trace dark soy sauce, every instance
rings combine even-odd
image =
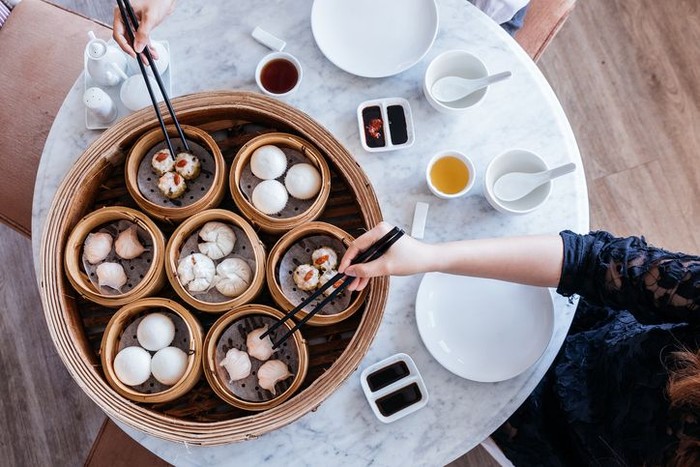
[[[399,105],[390,105],[387,110],[389,122],[389,131],[392,144],[397,145],[406,143],[408,141],[408,137],[406,119],[403,107]]]
[[[406,408],[422,399],[422,395],[417,384],[413,383],[410,385],[402,388],[379,399],[375,402],[381,414],[388,417]]]
[[[365,135],[365,139],[368,147],[374,148],[375,147],[382,147],[386,145],[382,118],[379,106],[371,106],[363,109],[362,112],[363,123]]]
[[[367,382],[371,391],[374,392],[387,386],[409,375],[410,371],[404,361],[399,361],[376,371],[367,376]]]
[[[263,86],[270,92],[276,94],[283,94],[292,90],[297,83],[299,78],[298,70],[294,64],[288,60],[281,58],[272,60],[263,66],[260,76],[260,80]]]

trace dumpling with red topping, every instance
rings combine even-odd
[[[154,172],[160,176],[164,175],[164,174],[173,170],[175,166],[175,160],[171,156],[169,149],[161,149],[154,154],[151,161],[152,168]]]
[[[192,154],[186,152],[182,152],[177,155],[174,165],[176,172],[186,180],[194,180],[200,174],[201,168],[200,160]]]
[[[187,188],[185,180],[182,176],[174,172],[168,172],[160,177],[158,184],[159,189],[163,195],[170,199],[174,199],[178,198],[184,194]]]

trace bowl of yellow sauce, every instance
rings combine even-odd
[[[429,162],[426,171],[426,178],[428,186],[432,193],[441,198],[446,199],[456,198],[467,194],[474,185],[475,175],[475,169],[471,160],[461,152],[451,150],[436,154]]]

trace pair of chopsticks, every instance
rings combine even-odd
[[[355,278],[342,273],[338,273],[306,299],[293,309],[261,335],[260,339],[264,338],[281,326],[285,322],[290,319],[297,313],[316,299],[325,291],[336,284],[339,280],[343,282],[336,289],[319,303],[313,310],[308,313],[291,329],[281,337],[278,341],[273,343],[273,349],[277,348],[284,342],[297,330],[316,314],[328,303],[335,299],[336,296],[352,283]],[[395,227],[372,245],[365,251],[352,260],[351,264],[355,264],[369,262],[378,258],[388,251],[390,247],[404,235],[404,231],[397,227]]]
[[[164,85],[151,54],[147,45],[142,53],[137,53],[137,60],[159,122],[172,159],[174,159],[176,155],[169,136],[162,116],[144,64],[141,58],[141,54],[145,55],[147,59],[161,92],[164,101],[171,116],[179,136],[186,151],[190,153],[190,148],[171,104]],[[134,45],[135,33],[138,29],[139,25],[138,20],[129,0],[117,0],[117,2],[127,34],[132,46]]]

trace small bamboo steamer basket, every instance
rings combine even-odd
[[[203,197],[186,206],[180,207],[170,207],[157,204],[145,198],[138,186],[138,171],[142,160],[153,147],[164,140],[161,129],[157,128],[146,133],[138,139],[128,154],[125,165],[125,177],[127,189],[137,205],[150,215],[165,222],[174,223],[182,221],[203,210],[218,206],[223,198],[225,191],[225,162],[220,149],[212,137],[206,132],[196,127],[185,125],[180,125],[187,139],[206,148],[213,157],[215,164],[215,172],[212,178],[212,185]],[[167,130],[169,137],[179,137],[175,126],[168,126]]]
[[[183,223],[175,230],[167,243],[165,257],[165,269],[168,280],[175,291],[180,297],[197,310],[212,313],[219,313],[249,302],[255,298],[261,291],[265,282],[265,247],[253,229],[244,218],[224,209],[212,209],[196,214]],[[194,232],[206,223],[212,221],[216,221],[234,225],[243,230],[252,246],[255,260],[255,267],[253,271],[253,279],[249,287],[240,295],[225,301],[216,303],[203,301],[190,294],[182,285],[177,277],[178,257],[181,246]]]
[[[229,181],[229,188],[235,204],[246,217],[255,225],[265,232],[280,234],[319,217],[326,205],[330,194],[331,182],[331,176],[328,164],[323,156],[312,144],[300,137],[285,133],[277,133],[265,134],[254,138],[242,147],[234,158],[230,172]],[[309,208],[299,214],[289,217],[278,217],[265,214],[256,209],[243,193],[240,187],[241,178],[244,168],[249,165],[253,152],[258,148],[265,145],[275,145],[293,149],[301,153],[307,158],[309,163],[316,167],[321,175],[321,188],[316,198]]]
[[[150,403],[159,403],[171,401],[183,395],[193,388],[200,378],[202,371],[201,359],[203,346],[202,337],[203,332],[199,323],[190,312],[181,305],[171,300],[153,297],[133,302],[119,309],[108,323],[103,336],[101,346],[101,362],[105,377],[112,388],[124,397],[137,402]],[[138,391],[120,382],[116,375],[113,365],[114,360],[119,350],[119,341],[124,330],[140,314],[150,309],[160,309],[164,308],[180,317],[184,322],[189,332],[188,363],[184,374],[179,381],[166,390],[149,394]]]
[[[85,298],[96,303],[109,307],[118,307],[155,293],[161,289],[165,283],[165,273],[163,269],[165,250],[165,240],[163,234],[153,221],[144,214],[131,208],[116,206],[102,208],[87,215],[75,226],[68,239],[65,250],[64,265],[67,277],[74,288]],[[81,253],[84,242],[88,234],[103,225],[123,220],[133,222],[151,235],[153,246],[153,256],[150,268],[138,284],[127,292],[115,295],[109,295],[101,293],[98,287],[93,284],[88,276],[82,269]]]
[[[310,222],[292,230],[279,239],[270,252],[266,266],[267,285],[274,302],[285,311],[290,311],[297,306],[297,303],[292,303],[283,292],[277,273],[278,266],[282,258],[289,248],[303,238],[318,235],[325,235],[333,237],[342,242],[346,248],[354,241],[353,237],[338,227],[324,222]],[[352,316],[361,306],[367,295],[367,288],[356,295],[347,308],[338,313],[330,315],[317,314],[308,320],[307,324],[315,326],[326,326],[338,323]],[[308,314],[306,310],[301,310],[295,315],[295,319],[301,319]],[[339,251],[338,259],[339,263],[342,255]]]
[[[286,342],[293,342],[298,356],[298,369],[290,386],[283,392],[267,401],[261,402],[251,402],[235,396],[231,391],[226,388],[226,384],[221,380],[217,371],[216,353],[219,340],[228,327],[237,321],[248,316],[257,315],[269,316],[277,320],[284,318],[284,313],[269,306],[258,304],[249,304],[231,310],[217,320],[212,326],[206,336],[204,343],[204,373],[207,380],[214,391],[221,399],[234,406],[248,411],[262,411],[275,407],[290,398],[301,386],[307,374],[309,364],[308,347],[299,329]],[[291,330],[294,324],[292,320],[287,320],[280,329],[284,332]]]

